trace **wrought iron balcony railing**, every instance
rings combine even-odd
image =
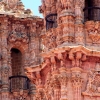
[[[18,76],[13,76],[9,77],[10,85],[10,92],[17,92],[21,90],[29,90],[29,80],[26,76],[16,75]]]
[[[46,30],[50,29],[51,28],[56,28],[57,26],[57,14],[51,14],[47,15],[45,19],[46,21]]]
[[[83,12],[84,10],[84,20],[87,21],[93,20],[96,21],[100,21],[100,7],[88,7],[84,8]]]

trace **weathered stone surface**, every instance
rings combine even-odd
[[[42,45],[42,52],[39,54],[42,56],[43,62],[40,64],[25,68],[25,73],[36,86],[36,94],[34,95],[34,99],[37,100],[89,100],[100,99],[100,68],[100,38],[99,34],[100,26],[100,22],[99,17],[100,13],[100,8],[94,8],[96,7],[100,7],[99,0],[94,0],[92,3],[91,0],[87,3],[88,0],[42,0],[42,4],[39,8],[41,14],[42,13],[44,17],[44,28],[41,32],[41,36],[40,34]],[[83,11],[88,15],[84,16],[85,15]],[[91,7],[88,9],[86,8]]]
[[[37,17],[32,15],[31,9],[24,10],[24,6],[20,0],[2,0],[0,3],[0,62],[0,100],[95,100],[93,99],[100,100],[100,20],[98,20],[99,10],[98,8],[94,9],[99,6],[99,0],[95,0],[87,4],[87,0],[42,0],[42,4],[39,8],[41,14],[42,12],[44,19]],[[30,79],[30,88],[29,90],[25,88],[26,84],[28,81],[24,74]],[[26,79],[20,78],[22,79],[11,79],[12,76],[22,76]],[[90,7],[89,12],[85,12],[88,16],[84,16],[85,15],[83,11],[88,10],[83,8]],[[90,12],[91,5],[94,7]],[[91,11],[91,15],[89,17]],[[84,18],[87,17],[87,19]]]
[[[32,66],[40,63],[40,54],[39,56],[40,48],[40,32],[42,31],[43,27],[43,19],[32,15],[32,13],[30,9],[25,10],[24,7],[24,6],[20,0],[3,0],[1,1],[0,2],[0,100],[33,100],[33,98],[34,86],[33,88],[31,84],[30,87],[32,88],[28,90],[27,86],[26,86],[28,81],[24,78],[26,77],[16,78],[9,79],[11,78],[9,77],[16,76],[26,76],[24,70],[25,67],[30,67]]]

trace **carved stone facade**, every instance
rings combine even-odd
[[[36,88],[36,90],[34,90],[34,100],[100,100],[100,46],[100,31],[99,33],[100,27],[100,4],[99,0],[42,0],[42,4],[39,8],[40,12],[43,14],[44,18],[44,28],[41,32],[41,36],[40,34],[42,45],[42,52],[40,52],[42,63],[40,64],[34,65],[30,67],[26,67],[25,70],[26,75],[27,75],[33,84]]]
[[[43,19],[36,16],[33,16],[31,10],[27,9],[26,11],[24,8],[24,7],[23,3],[19,0],[0,0],[0,100],[33,100],[33,91],[35,88],[26,76],[24,70],[25,67],[30,67],[33,65],[39,64],[40,62],[40,54],[39,56],[40,48],[40,35],[41,31],[43,28]]]
[[[0,3],[0,62],[0,100],[100,100],[100,41],[100,7],[99,0],[42,0],[42,4],[39,8],[39,11],[44,15],[44,19],[32,15],[31,9],[24,10],[24,6],[20,0],[1,0]]]

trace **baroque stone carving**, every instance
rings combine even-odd
[[[88,38],[90,39],[92,43],[99,43],[100,41],[100,22],[99,21],[93,22],[95,21],[88,21],[90,22],[86,22],[86,25],[85,23],[87,37]]]
[[[85,92],[83,92],[83,95],[96,96],[96,95],[100,96],[100,63],[98,63],[97,62],[96,67],[94,71],[90,71],[88,75],[89,75],[88,81],[87,88]]]
[[[20,23],[16,23],[18,24],[13,24],[12,27],[12,32],[9,33],[9,37],[8,38],[10,42],[14,42],[19,41],[24,43],[28,43],[29,42],[29,38],[25,30],[25,26],[24,25],[20,25]]]
[[[62,6],[65,10],[66,9],[71,10],[73,7],[73,0],[61,0]]]

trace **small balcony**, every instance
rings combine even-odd
[[[47,15],[45,19],[46,21],[46,30],[48,30],[52,28],[56,28],[57,26],[57,14],[51,14]]]
[[[91,20],[96,21],[100,21],[100,7],[88,7],[84,8],[83,12],[84,10],[84,21],[90,21]]]
[[[10,87],[10,91],[11,93],[16,92],[20,92],[21,90],[25,91],[29,91],[29,80],[26,76],[16,75],[18,76],[13,76],[9,77]]]

